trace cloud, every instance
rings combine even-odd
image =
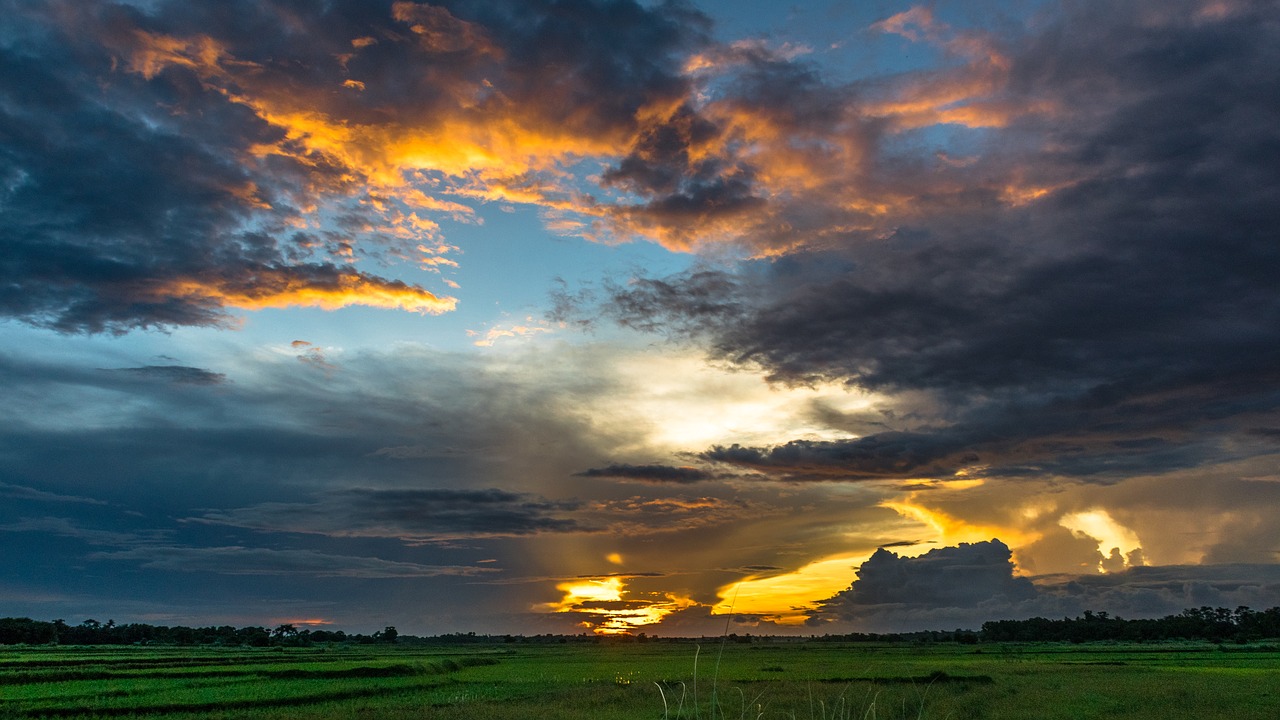
[[[701,528],[730,527],[751,518],[772,515],[779,511],[742,498],[726,499],[710,496],[686,496],[657,497],[637,495],[621,499],[601,500],[590,503],[585,509],[587,515],[603,530],[617,535],[642,537],[665,533],[672,534],[694,531]]]
[[[823,602],[820,607],[823,613],[850,613],[861,607],[885,605],[935,607],[973,607],[983,602],[996,601],[1011,602],[1033,597],[1036,592],[1030,580],[1013,575],[1012,552],[1004,543],[994,539],[986,542],[963,543],[956,547],[935,548],[917,557],[902,557],[881,547],[856,572],[856,578],[848,589]]]
[[[662,498],[640,497],[586,501],[574,499],[552,500],[537,495],[496,489],[383,489],[355,488],[322,493],[311,502],[268,503],[227,510],[210,511],[186,520],[194,523],[235,526],[262,531],[319,534],[334,537],[396,538],[409,543],[448,543],[462,539],[525,537],[543,535],[609,533],[616,536],[645,535],[727,524],[739,519],[751,511],[748,503],[705,497],[688,498],[676,497]]]
[[[269,500],[292,500],[326,488],[375,487],[504,488],[547,494],[545,478],[567,478],[601,455],[626,431],[637,452],[650,452],[630,422],[616,428],[590,422],[587,410],[601,394],[615,391],[620,383],[596,349],[556,354],[554,362],[539,348],[484,359],[408,346],[390,353],[347,351],[340,356],[341,373],[302,372],[294,356],[313,348],[271,348],[210,358],[210,372],[228,377],[218,385],[165,382],[174,371],[113,372],[96,369],[114,360],[111,353],[80,362],[0,355],[1,425],[0,437],[13,483],[62,494],[115,500],[134,496],[135,487],[166,488],[179,477],[188,478],[183,497],[156,491],[151,499],[174,503],[166,512],[189,516],[196,507],[239,507]],[[211,477],[221,478],[221,492],[203,495]],[[510,372],[511,363],[540,371]],[[132,479],[128,485],[111,480],[122,475]],[[177,370],[181,376],[208,377]]]
[[[0,313],[64,332],[122,332],[141,327],[232,324],[228,309],[308,305],[329,308],[360,304],[428,312],[448,311],[454,301],[413,284],[383,278],[322,259],[308,259],[303,237],[289,230],[309,201],[297,181],[307,173],[301,165],[270,168],[243,161],[255,146],[278,140],[277,130],[218,93],[191,80],[196,59],[219,53],[215,40],[191,47],[167,42],[149,26],[166,20],[142,15],[137,8],[96,3],[37,6],[8,4],[6,12],[25,31],[8,34],[0,48],[5,70],[0,74],[7,142],[0,156],[8,221],[0,235],[5,276],[16,279],[0,291]],[[121,63],[133,43],[153,48],[151,54]],[[181,74],[159,72],[169,61],[186,68]]]
[[[21,500],[26,500],[42,502],[72,503],[98,505],[106,505],[103,501],[88,497],[68,495],[49,492],[29,487],[0,482],[0,496]]]
[[[862,564],[849,588],[822,602],[810,617],[811,624],[865,631],[899,631],[917,629],[977,628],[986,620],[1078,616],[1086,610],[1103,611],[1129,619],[1166,616],[1190,607],[1273,607],[1280,601],[1280,566],[1250,564],[1141,566],[1104,574],[1017,576],[1008,546],[997,540],[934,549],[918,557],[901,557],[882,548]]]
[[[799,440],[767,448],[754,448],[737,445],[715,446],[701,454],[704,459],[743,467],[769,474],[778,474],[789,479],[824,479],[837,480],[917,477],[923,475],[949,475],[962,468],[979,462],[980,457],[968,449],[968,444],[954,440],[948,443],[931,434],[886,432],[863,438],[838,441],[815,441]]]
[[[1080,576],[1055,576],[1036,578],[1040,596],[1036,614],[1049,617],[1068,615],[1075,616],[1087,609],[1100,609],[1126,618],[1159,617],[1180,612],[1184,609],[1205,606],[1234,608],[1239,607],[1268,608],[1280,605],[1280,569],[1274,564],[1221,564],[1221,565],[1134,567],[1122,572]],[[1031,608],[1019,609],[1024,615]]]
[[[1052,475],[1112,482],[1138,472],[1199,466],[1264,451],[1264,435],[1246,433],[1271,423],[1280,407],[1276,384],[1280,344],[1273,329],[1280,302],[1272,277],[1280,262],[1269,230],[1280,222],[1280,170],[1266,158],[1280,113],[1266,89],[1276,83],[1275,28],[1261,5],[1218,17],[1201,15],[1196,4],[1139,4],[1110,15],[1085,2],[1052,9],[1038,26],[954,49],[964,72],[982,52],[1000,67],[980,91],[1031,111],[1009,115],[986,131],[967,163],[951,163],[917,154],[927,140],[902,129],[872,137],[876,184],[910,203],[882,202],[866,223],[837,223],[824,216],[826,194],[790,195],[822,218],[829,235],[817,240],[796,225],[789,246],[777,245],[766,230],[744,227],[765,258],[742,264],[611,286],[596,315],[630,328],[691,338],[718,360],[762,369],[778,384],[842,382],[915,404],[914,412],[889,415],[851,441],[712,448],[706,456],[748,466],[834,477],[946,476],[973,465],[994,476]],[[945,44],[964,40],[921,10],[883,27]],[[920,70],[902,82],[936,86],[954,81],[951,71]],[[850,183],[843,195],[855,206],[862,186]],[[823,127],[807,118],[793,129]],[[560,308],[576,308],[570,291]],[[821,164],[804,166],[823,179]]]
[[[592,468],[576,474],[579,476],[595,478],[614,478],[651,483],[691,484],[718,478],[717,474],[699,468],[684,466],[680,467],[654,464],[645,465],[611,464],[600,468]]]
[[[551,501],[533,495],[493,489],[473,490],[435,489],[411,490],[385,490],[355,488],[324,493],[315,502],[293,503],[269,503],[223,511],[214,511],[188,519],[195,522],[228,525],[268,531],[323,534],[338,537],[392,537],[414,542],[442,542],[464,538],[524,536],[545,533],[589,532],[597,529],[572,517],[570,513],[580,507],[580,503],[569,501]]]
[[[93,553],[88,558],[92,560],[123,561],[137,563],[139,567],[170,572],[209,572],[228,575],[302,576],[372,579],[393,578],[414,578],[448,576],[471,576],[495,571],[494,569],[465,566],[439,566],[387,560],[374,557],[359,557],[327,554],[311,550],[280,550],[234,546],[204,547],[147,546],[120,551]]]
[[[602,309],[604,316],[622,326],[645,332],[662,332],[674,335],[694,334],[708,326],[732,320],[746,311],[742,289],[736,279],[727,273],[712,269],[697,268],[667,279],[636,277],[624,285],[610,283],[604,288],[610,297]],[[590,325],[594,321],[587,314],[596,296],[584,292],[572,293],[564,286],[553,291],[554,306],[551,316],[558,321]]]
[[[1189,141],[1141,99],[1147,87],[1182,105],[1211,140],[1192,149],[1229,154],[1231,143],[1265,145],[1268,107],[1259,100],[1230,113],[1188,105],[1198,90],[1258,99],[1247,73],[1226,85],[1217,76],[1243,64],[1266,68],[1267,26],[1242,13],[1186,24],[1172,10],[1153,30],[1135,13],[1117,13],[1106,29],[1061,34],[1052,27],[1094,26],[1087,9],[1047,13],[1046,28],[1002,35],[948,26],[919,7],[884,20],[872,29],[941,48],[948,67],[837,85],[791,47],[772,49],[762,42],[715,43],[706,17],[681,3],[505,2],[448,7],[408,2],[339,3],[300,10],[256,3],[61,4],[11,8],[25,31],[6,38],[3,90],[11,138],[0,163],[11,221],[4,236],[7,276],[24,279],[0,294],[0,313],[67,332],[124,332],[137,327],[233,324],[232,308],[371,306],[437,314],[454,309],[456,298],[366,270],[370,263],[412,261],[435,272],[456,266],[436,218],[475,222],[477,202],[525,203],[541,209],[548,229],[610,242],[642,237],[682,252],[728,242],[762,258],[911,237],[969,260],[985,252],[992,267],[1029,268],[1011,236],[1040,230],[1025,224],[1032,210],[1089,199],[1116,209],[1108,182],[1148,197],[1179,177],[1167,151]],[[726,348],[787,375],[853,373],[873,380],[878,368],[933,365],[948,353],[909,341],[889,349],[864,332],[840,340],[865,349],[834,363],[784,358],[783,330],[753,314],[761,344],[749,348],[726,336]],[[835,322],[860,319],[885,305],[916,301],[918,311],[941,312],[960,334],[1011,286],[966,283],[867,287],[860,275]],[[999,130],[1018,140],[973,162],[942,151],[914,154],[920,130],[942,127]],[[693,305],[694,288],[649,279],[637,292],[676,292],[677,316],[707,319],[724,308]],[[1189,86],[1178,86],[1162,46],[1201,48]],[[915,363],[865,363],[865,355],[888,349]],[[1210,164],[1201,166],[1220,180],[1248,177]],[[1266,207],[1257,191],[1236,196],[1243,205]],[[1229,212],[1196,215],[1205,224],[1230,218]],[[822,311],[802,296],[793,312]],[[795,355],[814,350],[799,337]],[[1125,74],[1099,72],[1120,63]]]
[[[647,9],[631,3],[503,3],[459,9],[407,2],[343,3],[301,9],[251,3],[152,3],[144,6],[89,2],[34,6],[9,2],[4,6],[16,29],[0,45],[5,136],[0,168],[6,213],[3,272],[17,281],[0,290],[0,313],[64,332],[126,332],[134,328],[233,324],[231,309],[368,306],[426,313],[448,312],[457,300],[415,283],[381,276],[352,264],[419,257],[431,269],[454,266],[432,214],[471,222],[475,208],[458,201],[496,199],[585,208],[557,170],[579,157],[618,154],[635,132],[636,116],[687,91],[674,55],[697,38],[706,19],[681,5]]]
[[[1247,271],[1275,260],[1246,236],[1270,225],[1275,173],[1261,163],[1275,109],[1265,102],[1271,30],[1254,8],[1210,18],[1189,3],[1147,14],[1132,8],[1097,22],[1087,4],[1049,11],[1040,27],[1002,35],[947,26],[922,7],[899,13],[872,28],[938,47],[954,62],[946,67],[836,86],[794,55],[755,43],[715,44],[706,19],[685,6],[517,3],[451,8],[405,2],[335,6],[288,13],[271,5],[159,3],[145,9],[94,3],[13,10],[28,32],[11,36],[4,47],[13,144],[3,157],[10,216],[6,275],[25,279],[0,297],[0,312],[66,331],[124,331],[134,327],[229,323],[228,308],[368,305],[425,312],[448,312],[455,299],[351,267],[357,259],[425,257],[438,270],[439,226],[429,215],[472,216],[467,200],[501,200],[539,205],[551,223],[600,239],[650,238],[678,250],[731,241],[767,258],[829,250],[801,287],[774,276],[747,318],[718,334],[725,355],[760,362],[785,378],[853,376],[869,386],[1013,384],[1049,371],[1072,377],[1124,355],[1108,348],[1144,337],[1154,357],[1183,329],[1185,301],[1200,301],[1204,317],[1237,317],[1240,306],[1268,302]],[[1017,139],[970,161],[945,163],[946,151],[912,155],[917,128],[982,127]],[[692,277],[678,283],[648,279],[614,303],[628,323],[642,322],[623,301],[679,303],[667,316],[707,320],[723,308],[698,304]],[[1235,236],[1207,266],[1196,262],[1205,238],[1227,226]],[[1171,303],[1164,281],[1209,269]],[[605,165],[598,177],[567,170],[580,157]],[[1196,47],[1193,61],[1171,58],[1168,47]],[[851,329],[795,336],[795,326]],[[1109,319],[1083,337],[1082,317]],[[331,229],[314,223],[322,209],[337,221]],[[1264,342],[1242,327],[1237,344]],[[1141,374],[1144,357],[1134,356],[1126,369]]]
[[[92,545],[117,546],[132,546],[155,541],[168,534],[164,531],[147,531],[142,533],[122,532],[85,527],[71,518],[59,517],[43,517],[39,518],[24,518],[16,522],[0,526],[0,531],[8,532],[35,533],[76,539]]]
[[[519,322],[495,325],[482,332],[478,330],[467,330],[467,336],[472,337],[479,337],[473,344],[479,347],[492,347],[500,340],[505,338],[520,339],[535,337],[541,334],[554,332],[552,328],[541,324],[532,317],[527,315],[523,324]]]
[[[423,48],[431,53],[497,54],[501,51],[493,45],[482,27],[459,19],[450,13],[447,8],[409,2],[397,2],[392,5],[392,15],[398,21],[408,24],[411,31],[418,36]]]
[[[122,368],[110,371],[137,378],[159,380],[178,384],[201,385],[217,385],[226,381],[226,374],[213,372],[199,368],[173,365],[147,366],[131,368]]]
[[[336,370],[336,366],[330,362],[325,348],[313,346],[305,341],[292,341],[291,347],[296,350],[302,350],[295,358],[304,364],[329,374]]]

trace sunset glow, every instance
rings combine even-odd
[[[318,624],[355,632],[620,635],[812,634],[978,628],[987,620],[1105,611],[1128,618],[1159,617],[1193,607],[1280,606],[1280,398],[1279,165],[1275,162],[1280,14],[1273,3],[1213,0],[873,3],[640,2],[636,0],[0,1],[0,497],[0,617],[162,619],[169,624]]]
[[[1104,560],[1099,562],[1099,570],[1105,572],[1109,570],[1114,571],[1130,564],[1127,556],[1141,548],[1141,543],[1138,537],[1130,530],[1117,523],[1105,510],[1093,510],[1063,516],[1058,523],[1081,537],[1085,537],[1097,541],[1100,557],[1107,558],[1115,549],[1120,557],[1126,557],[1119,568],[1109,568]]]
[[[818,602],[834,595],[849,586],[851,579],[851,571],[867,559],[871,553],[856,553],[824,558],[807,564],[793,572],[763,577],[750,577],[719,589],[721,602],[714,607],[715,614],[760,615],[782,625],[802,625]]]
[[[554,612],[572,613],[581,618],[579,625],[601,635],[611,635],[629,633],[660,623],[663,618],[678,610],[695,605],[691,600],[663,593],[634,592],[626,589],[623,579],[618,576],[561,583],[555,587],[565,595],[562,600],[547,607]]]
[[[922,524],[930,531],[932,541],[941,545],[978,542],[995,537],[1005,538],[1014,548],[1037,539],[1034,535],[1025,533],[1014,527],[978,524],[966,520],[912,501],[885,501],[881,505]],[[905,551],[910,555],[910,548]]]

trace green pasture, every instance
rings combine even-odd
[[[974,719],[1197,718],[1280,719],[1280,653],[1274,646],[1158,645],[953,645],[707,642],[598,644],[507,644],[452,646],[375,646],[239,649],[37,647],[0,649],[0,718],[242,718],[252,720],[416,718],[721,719],[793,718],[799,720],[891,718]]]

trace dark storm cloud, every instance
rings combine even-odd
[[[647,9],[630,2],[460,3],[452,8],[405,2],[341,2],[303,7],[280,2],[38,3],[5,0],[0,9],[10,21],[0,36],[0,198],[7,219],[0,233],[0,314],[64,332],[126,332],[134,328],[229,324],[228,309],[312,305],[329,308],[357,304],[431,312],[449,311],[455,302],[416,285],[353,269],[348,258],[408,254],[420,240],[397,239],[397,227],[416,208],[464,218],[471,208],[407,191],[401,172],[409,168],[463,178],[467,167],[409,167],[395,144],[419,136],[485,144],[495,131],[510,145],[552,145],[551,156],[624,142],[635,131],[637,109],[687,92],[675,55],[701,39],[707,20],[679,3]],[[538,186],[531,169],[481,168],[480,196],[519,185]],[[296,230],[318,206],[341,221],[330,230],[305,233]],[[391,200],[402,213],[370,209]]]
[[[336,536],[394,537],[416,542],[448,541],[461,538],[526,536],[543,533],[581,532],[596,529],[567,515],[581,506],[574,501],[551,501],[531,495],[494,489],[474,490],[392,490],[352,489],[326,493],[315,501],[306,503],[269,503],[231,510],[210,512],[191,520],[197,522],[229,525],[267,531],[308,533]]]
[[[720,475],[699,468],[683,466],[680,467],[656,464],[642,465],[620,464],[613,464],[603,467],[589,469],[576,474],[582,477],[605,478],[614,478],[652,483],[691,484],[718,478]]]
[[[348,472],[373,474],[384,470],[387,477],[401,478],[405,474],[361,458],[369,446],[367,439],[334,437],[322,432],[304,432],[263,423],[232,428],[207,426],[200,408],[178,409],[146,397],[133,399],[141,414],[155,413],[146,422],[98,408],[89,412],[90,418],[102,417],[123,427],[73,431],[15,427],[0,435],[0,449],[5,455],[8,472],[50,492],[71,495],[88,495],[135,510],[188,513],[195,507],[214,507],[230,501],[246,502],[290,496],[282,487],[305,481],[332,482],[333,476]],[[181,495],[171,493],[176,483],[183,487]],[[177,396],[175,406],[185,398]],[[174,426],[193,423],[195,427]]]
[[[541,123],[557,124],[592,138],[635,128],[636,110],[658,99],[677,99],[687,92],[687,82],[680,74],[678,53],[703,42],[711,21],[683,2],[666,2],[647,8],[631,1],[596,2],[592,0],[572,0],[568,2],[484,2],[458,6],[456,13],[488,29],[507,60],[502,69],[507,76],[502,88],[517,106],[530,108]]]
[[[743,311],[743,302],[736,282],[724,273],[711,270],[694,270],[672,278],[658,279],[641,277],[633,279],[626,287],[610,286],[611,301],[606,310],[611,319],[626,327],[647,332],[662,331],[666,332],[695,331],[704,324],[730,320]],[[565,298],[566,309],[572,307],[571,300]]]
[[[842,381],[882,393],[927,393],[936,400],[930,416],[884,418],[891,433],[869,428],[856,440],[759,448],[715,447],[706,457],[753,467],[856,477],[946,474],[975,463],[995,474],[1051,473],[1096,477],[1187,466],[1252,450],[1226,440],[1272,421],[1279,406],[1280,296],[1274,278],[1280,275],[1280,166],[1270,160],[1280,151],[1280,30],[1270,3],[1242,4],[1218,16],[1191,4],[1136,4],[1114,14],[1097,2],[1070,5],[1037,31],[1001,43],[1010,68],[1000,97],[1040,111],[1007,118],[989,133],[990,152],[962,167],[941,166],[930,176],[914,161],[880,167],[882,180],[919,199],[908,212],[887,208],[895,227],[874,238],[853,231],[741,269],[638,281],[615,288],[603,314],[642,331],[675,326],[705,338],[716,357],[763,368],[778,382]],[[971,189],[942,193],[934,179],[945,175]],[[1011,179],[1005,191],[982,180],[994,173]]]
[[[381,279],[324,261],[308,262],[289,257],[281,234],[254,230],[251,221],[267,231],[298,212],[287,198],[295,193],[297,166],[267,173],[238,163],[254,144],[278,141],[279,132],[182,72],[148,79],[123,71],[120,43],[137,38],[152,23],[135,8],[104,3],[35,5],[7,2],[4,11],[13,23],[0,39],[0,174],[7,223],[0,232],[1,267],[9,282],[0,288],[0,313],[65,332],[119,332],[138,327],[225,324],[227,306],[248,307],[313,302],[316,295],[350,299],[352,289],[375,289],[410,300],[430,301],[430,294],[418,287]]]
[[[41,362],[0,353],[0,443],[10,484],[65,496],[92,497],[101,501],[168,505],[167,513],[191,514],[194,508],[237,507],[270,500],[291,500],[317,489],[353,486],[465,488],[521,485],[534,469],[562,479],[606,452],[598,436],[586,430],[578,410],[610,385],[592,352],[572,361],[578,368],[567,385],[564,377],[518,378],[473,357],[412,350],[386,355],[345,355],[332,375],[300,368],[288,350],[247,363],[237,361],[225,374],[218,368],[175,371],[179,378],[213,379],[201,373],[228,375],[220,384],[169,382],[174,370],[106,371],[97,368],[118,358],[98,358],[87,363]],[[492,459],[510,455],[522,457],[519,470]],[[177,482],[185,489],[179,496],[167,491]],[[382,380],[400,377],[393,389]]]
[[[471,576],[496,571],[491,569],[463,566],[426,565],[378,558],[336,555],[305,549],[283,550],[237,546],[195,547],[175,545],[166,542],[169,532],[154,530],[130,533],[91,528],[69,518],[44,517],[23,519],[15,523],[0,526],[0,532],[31,533],[69,538],[95,546],[118,548],[90,553],[83,559],[131,562],[142,568],[187,572],[210,572],[229,575],[303,575],[317,577],[389,578],[399,577]]]
[[[970,607],[992,600],[1015,601],[1034,597],[1035,589],[1028,579],[1014,576],[1011,550],[999,540],[976,543],[962,543],[957,547],[935,548],[918,557],[901,557],[881,547],[856,572],[857,579],[844,591],[821,604],[822,612],[841,612],[840,608],[883,605],[918,605],[928,607]]]
[[[652,534],[731,523],[754,512],[749,503],[708,498],[660,498],[634,497],[590,502],[574,499],[552,500],[533,494],[494,489],[461,490],[447,489],[382,490],[360,488],[323,493],[310,502],[274,502],[227,510],[210,511],[186,521],[240,527],[263,531],[319,534],[334,537],[370,537],[395,538],[412,543],[447,543],[464,538],[504,538],[567,533],[609,533],[620,537]]]
[[[979,461],[979,456],[967,450],[968,444],[957,440],[941,441],[937,436],[923,433],[900,433],[886,432],[864,438],[844,441],[794,441],[768,448],[755,448],[736,445],[716,446],[701,454],[704,459],[750,468],[765,473],[782,473],[799,478],[820,479],[854,479],[946,474]]]
[[[387,560],[374,557],[358,557],[328,554],[309,550],[281,550],[233,546],[221,547],[198,547],[147,546],[120,551],[94,553],[87,557],[91,560],[122,561],[134,563],[139,567],[170,572],[208,572],[227,575],[252,575],[330,577],[373,579],[479,575],[496,570],[464,566],[439,566]]]
[[[741,41],[726,45],[704,45],[685,64],[695,92],[685,102],[642,127],[628,153],[601,177],[606,188],[621,188],[640,200],[601,208],[602,221],[616,234],[649,237],[677,249],[700,248],[719,241],[740,242],[758,250],[771,251],[825,238],[842,225],[864,223],[868,215],[844,201],[869,183],[865,172],[867,151],[883,133],[884,122],[860,111],[858,88],[828,84],[814,67],[771,49],[759,41]]]
[[[100,356],[39,363],[24,355],[0,354],[0,453],[4,458],[7,485],[0,486],[0,553],[0,572],[36,587],[82,587],[73,612],[92,616],[118,599],[146,596],[152,602],[216,614],[217,596],[262,598],[245,617],[272,617],[278,601],[305,596],[340,607],[378,608],[383,622],[410,618],[396,597],[363,597],[366,578],[404,578],[426,593],[447,592],[461,620],[442,620],[435,605],[421,617],[422,627],[442,631],[493,626],[492,607],[507,604],[518,614],[555,596],[543,593],[485,595],[456,587],[472,583],[471,565],[504,571],[475,577],[557,577],[613,569],[630,578],[651,577],[634,563],[573,562],[579,546],[715,523],[727,525],[748,512],[739,505],[704,499],[630,497],[644,488],[571,477],[607,452],[610,429],[591,425],[588,413],[616,384],[597,350],[557,355],[553,364],[535,350],[519,365],[547,371],[513,375],[510,354],[498,359],[404,347],[390,352],[342,353],[331,376],[298,365],[287,342],[266,351],[206,360],[205,367],[226,372],[227,380],[214,386],[169,382],[166,373],[104,371],[103,366],[140,367],[137,359],[123,359],[116,340]],[[41,574],[43,568],[77,568],[76,573]],[[599,490],[579,500],[574,494],[594,485]],[[197,598],[189,593],[194,578],[202,589]],[[261,583],[269,577],[285,577],[290,583]]]

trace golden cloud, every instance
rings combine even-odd
[[[159,285],[150,289],[149,295],[155,298],[207,299],[225,306],[251,310],[297,306],[317,307],[328,310],[357,305],[378,308],[404,310],[428,314],[438,314],[453,310],[456,305],[456,298],[438,296],[417,286],[365,276],[354,272],[345,272],[321,279],[310,278],[281,270],[255,272],[251,279],[220,282],[203,279],[180,280]]]
[[[390,17],[412,35],[353,39],[341,68],[358,67],[355,60],[389,43],[414,42],[430,71],[419,76],[418,100],[388,100],[375,75],[341,78],[345,93],[297,82],[280,70],[240,60],[221,42],[205,35],[186,38],[136,31],[127,52],[129,70],[151,79],[171,65],[195,72],[207,86],[279,130],[281,140],[256,144],[242,161],[248,166],[278,155],[312,171],[310,193],[331,202],[362,195],[379,199],[385,237],[409,241],[434,236],[438,227],[412,210],[447,214],[455,220],[474,220],[475,211],[457,200],[529,204],[543,208],[548,230],[604,242],[646,239],[680,253],[723,242],[744,244],[761,258],[840,241],[851,235],[878,237],[921,211],[919,197],[972,190],[975,182],[1015,205],[1034,200],[1057,185],[1028,188],[988,168],[982,180],[953,177],[964,169],[939,161],[944,170],[909,190],[888,185],[873,172],[880,125],[895,133],[937,124],[996,129],[1028,114],[1053,115],[1057,108],[1043,100],[1012,101],[1005,96],[1011,62],[991,37],[941,24],[927,8],[914,8],[877,23],[873,29],[941,47],[959,65],[893,80],[878,94],[847,95],[835,88],[813,88],[814,111],[772,106],[733,92],[711,92],[707,89],[753,63],[789,63],[795,49],[771,49],[760,43],[740,43],[699,50],[684,61],[684,93],[653,93],[635,102],[630,117],[600,118],[605,100],[563,96],[554,69],[547,68],[547,93],[516,100],[501,78],[511,79],[508,55],[486,28],[432,5],[397,1]],[[635,187],[582,170],[582,160],[639,164],[671,177],[666,186]]]

